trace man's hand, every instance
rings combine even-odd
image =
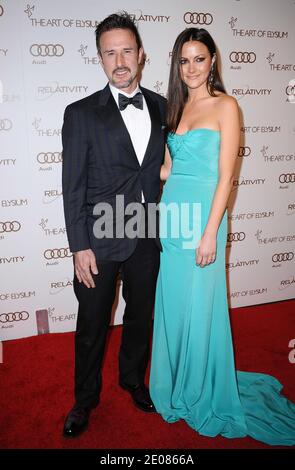
[[[75,273],[80,283],[83,282],[87,288],[95,288],[95,284],[91,273],[98,274],[98,269],[96,263],[95,255],[91,249],[79,251],[74,253],[74,257]]]

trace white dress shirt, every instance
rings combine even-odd
[[[140,165],[141,165],[144,157],[150,136],[151,130],[151,122],[149,113],[147,105],[143,95],[143,111],[137,108],[131,104],[127,106],[124,110],[120,112],[125,124],[129,134],[138,160]],[[118,106],[118,97],[119,93],[120,93],[130,98],[136,95],[136,93],[141,92],[139,86],[130,94],[116,88],[110,84],[110,88],[114,98]]]
[[[143,110],[137,108],[131,104],[127,106],[124,110],[120,111],[121,115],[123,119],[131,139],[139,164],[142,164],[149,140],[151,132],[151,121],[147,105],[143,95]],[[119,93],[120,93],[130,98],[134,96],[141,91],[138,85],[134,91],[130,94],[109,84],[113,96],[119,108],[118,97]],[[146,201],[145,200],[142,192],[142,202]]]

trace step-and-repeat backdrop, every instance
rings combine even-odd
[[[227,267],[230,305],[234,307],[265,303],[294,297],[295,142],[295,64],[294,45],[295,0],[209,0],[205,1],[133,0],[102,2],[98,0],[50,0],[0,0],[0,277],[0,339],[11,339],[49,332],[71,331],[75,329],[77,306],[72,287],[73,264],[67,241],[63,212],[61,180],[61,130],[65,105],[84,97],[105,86],[106,79],[97,58],[94,31],[96,24],[109,14],[124,9],[135,17],[144,43],[146,58],[142,79],[142,85],[166,96],[172,46],[178,33],[188,27],[206,27],[218,44],[227,92],[238,100],[241,110],[241,144],[236,175],[230,199]],[[121,323],[124,307],[118,281],[118,297],[113,312],[113,323]]]

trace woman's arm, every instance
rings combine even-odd
[[[240,123],[238,106],[236,100],[229,96],[224,96],[219,105],[219,109],[221,137],[221,143],[219,161],[219,177],[212,204],[210,213],[197,253],[197,264],[204,265],[214,262],[216,255],[216,240],[218,229],[226,208],[232,187],[235,167],[240,141]]]
[[[165,151],[164,163],[161,167],[160,174],[160,178],[162,181],[166,181],[168,178],[170,174],[172,163],[172,162],[169,151],[167,146],[166,144]]]

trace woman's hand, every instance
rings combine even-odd
[[[204,234],[201,239],[196,249],[196,264],[200,266],[200,267],[204,267],[214,262],[216,258],[217,244],[216,235],[206,234]]]
[[[167,145],[166,144],[165,153],[164,162],[161,167],[160,173],[160,177],[161,181],[166,181],[168,178],[170,174],[172,165],[172,161],[170,155]]]

